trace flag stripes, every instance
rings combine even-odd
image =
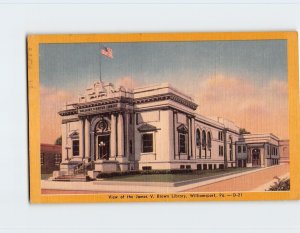
[[[112,49],[108,47],[103,47],[105,48],[101,49],[101,54],[111,59],[113,59],[113,56]]]

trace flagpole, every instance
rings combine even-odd
[[[99,63],[99,67],[100,75],[99,73],[100,82],[102,82],[101,71],[102,73],[101,66],[101,56],[102,58],[101,51],[101,45],[99,42],[99,56],[100,54]]]

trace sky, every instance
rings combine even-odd
[[[117,43],[45,44],[40,45],[40,74],[41,96],[41,141],[45,143],[53,143],[60,134],[60,118],[57,112],[62,109],[65,103],[77,99],[78,95],[83,94],[86,87],[92,85],[94,81],[99,80],[101,62],[101,77],[103,81],[111,82],[117,86],[122,85],[129,88],[157,83],[167,82],[187,94],[192,96],[199,106],[197,112],[206,116],[217,116],[226,118],[233,121],[237,125],[253,133],[273,133],[283,139],[288,138],[287,73],[287,45],[285,40],[266,40],[264,41],[212,41],[190,42],[159,42]],[[109,59],[99,54],[102,47],[110,47],[113,51],[113,59]]]

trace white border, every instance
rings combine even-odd
[[[191,0],[186,5],[179,1],[167,1],[161,4],[153,4],[160,1],[142,1],[142,5],[133,1],[127,4],[122,1],[113,0],[110,4],[106,4],[102,0],[99,5],[90,0],[87,5],[77,1],[72,5],[64,4],[72,1],[65,1],[55,4],[45,1],[18,1],[10,2],[0,0],[0,25],[1,31],[0,42],[0,75],[1,83],[0,88],[1,124],[0,131],[1,158],[0,181],[1,194],[0,203],[0,232],[95,232],[200,232],[300,232],[299,209],[300,201],[222,202],[165,203],[88,204],[30,205],[28,199],[27,116],[26,85],[26,35],[30,33],[100,33],[161,32],[196,32],[227,31],[255,31],[296,30],[300,28],[300,5],[293,1],[283,4],[284,0],[271,5],[269,0],[262,4],[260,0],[239,2],[235,0],[229,1],[215,1],[216,4],[207,4],[207,0],[198,2]]]

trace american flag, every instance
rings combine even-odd
[[[101,54],[111,59],[113,59],[113,56],[112,49],[108,47],[103,47],[105,48],[101,49]]]

